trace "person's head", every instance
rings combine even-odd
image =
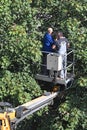
[[[51,34],[52,34],[53,30],[52,28],[48,28],[48,33]]]
[[[58,38],[63,37],[63,33],[62,32],[58,32],[58,37],[60,37]]]
[[[54,40],[58,40],[58,31],[54,31],[52,35],[52,36]]]

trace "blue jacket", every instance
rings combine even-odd
[[[47,32],[44,36],[43,41],[43,46],[42,51],[52,52],[53,51],[52,46],[54,41],[53,40],[52,36],[48,33]]]

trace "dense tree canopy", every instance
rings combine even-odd
[[[53,27],[54,30],[62,30],[64,34],[69,40],[71,45],[75,50],[75,76],[76,74],[75,82],[72,89],[68,91],[67,97],[65,102],[60,104],[56,110],[51,110],[47,109],[40,111],[33,117],[29,121],[28,119],[24,121],[26,125],[22,127],[28,129],[28,130],[32,128],[32,123],[37,123],[37,130],[79,130],[87,130],[87,92],[86,94],[87,88],[87,31],[87,1],[85,0],[79,1],[81,0],[36,0],[38,1],[32,0],[1,0],[0,3],[0,100],[7,101],[11,103],[15,106],[31,100],[36,97],[42,94],[40,87],[35,81],[34,77],[40,62],[41,62],[41,54],[40,50],[42,46],[41,40],[48,27]],[[32,67],[32,63],[34,64],[38,62],[38,64]],[[25,122],[29,122],[29,124]]]

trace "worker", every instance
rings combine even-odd
[[[53,46],[53,49],[55,49],[56,51],[62,57],[62,66],[61,67],[62,69],[60,70],[60,74],[59,75],[60,78],[64,79],[64,78],[66,78],[66,73],[67,73],[66,66],[67,65],[67,55],[66,54],[67,53],[67,49],[70,45],[68,41],[67,38],[65,38],[62,32],[58,32],[58,37],[56,38],[55,43],[56,45]],[[58,38],[58,39],[57,39]],[[56,49],[55,48],[56,48]]]
[[[54,42],[53,39],[52,35],[53,31],[53,29],[51,27],[49,28],[48,29],[44,36],[43,41],[43,45],[42,49],[43,53],[42,60],[42,64],[46,65],[47,61],[47,54],[51,52],[53,52],[52,46]],[[46,66],[42,66],[42,73],[44,74],[48,74]]]
[[[51,52],[53,51],[52,47],[53,43],[54,42],[52,37],[53,29],[52,28],[48,28],[48,30],[46,34],[44,35],[43,42],[43,46],[42,51]]]

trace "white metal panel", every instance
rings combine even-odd
[[[47,55],[47,69],[49,70],[60,71],[62,68],[62,56],[54,53],[51,53]]]

